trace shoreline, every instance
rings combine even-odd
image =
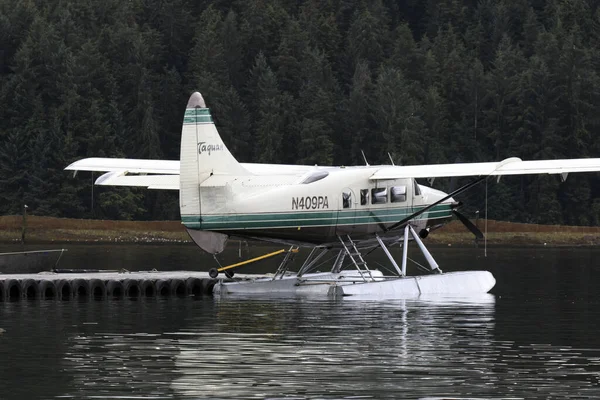
[[[92,243],[105,244],[112,243],[135,244],[182,244],[193,243],[180,221],[132,221],[88,220],[46,217],[27,215],[25,242],[29,244],[74,243]],[[488,220],[487,239],[487,246],[510,245],[515,246],[600,246],[600,227],[557,226],[516,223]],[[432,232],[426,240],[429,245],[462,246],[475,246],[475,241],[472,234],[457,221],[453,221],[445,226]],[[1,216],[0,221],[0,244],[20,244],[23,230],[22,216]],[[479,227],[485,233],[483,220],[479,220]],[[479,246],[483,245],[485,241],[479,241]]]

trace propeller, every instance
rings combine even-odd
[[[485,239],[483,234],[478,227],[471,222],[467,217],[456,210],[452,210],[453,214],[459,219],[468,230],[474,234],[477,240]]]
[[[452,212],[463,224],[470,232],[474,234],[476,240],[480,240],[484,239],[484,236],[480,229],[475,225],[463,214],[454,209]],[[455,190],[457,183],[457,177],[455,176],[450,179],[449,192],[453,192]],[[460,155],[456,157],[455,163],[460,163],[461,161]]]

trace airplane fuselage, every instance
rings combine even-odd
[[[182,220],[187,229],[217,232],[233,236],[313,245],[339,242],[337,236],[350,235],[355,238],[372,237],[376,233],[384,237],[402,235],[401,229],[386,232],[386,228],[445,196],[445,193],[417,184],[414,179],[369,180],[377,167],[315,167],[303,173],[288,173],[280,166],[273,166],[269,175],[227,176],[212,175],[200,184],[199,215],[183,215]],[[449,199],[427,211],[411,223],[420,230],[445,223],[452,218],[453,199]]]

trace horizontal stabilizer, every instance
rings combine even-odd
[[[144,187],[148,189],[173,190],[179,190],[179,175],[128,175],[129,171],[122,170],[124,171],[114,171],[108,172],[100,176],[95,182],[96,185],[113,186]]]
[[[134,159],[116,158],[86,158],[75,162],[66,167],[65,170],[80,171],[98,171],[102,172],[115,171],[127,171],[131,173],[162,174],[179,174],[180,161],[164,160]]]

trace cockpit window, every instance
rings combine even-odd
[[[387,188],[375,188],[371,190],[372,200],[372,204],[382,204],[387,202]]]
[[[316,171],[311,174],[304,179],[304,180],[299,183],[303,184],[307,184],[315,182],[319,180],[323,179],[329,175],[329,172],[325,171]]]
[[[417,196],[421,195],[421,191],[419,185],[416,180],[417,179],[413,179],[414,189],[414,195]]]

